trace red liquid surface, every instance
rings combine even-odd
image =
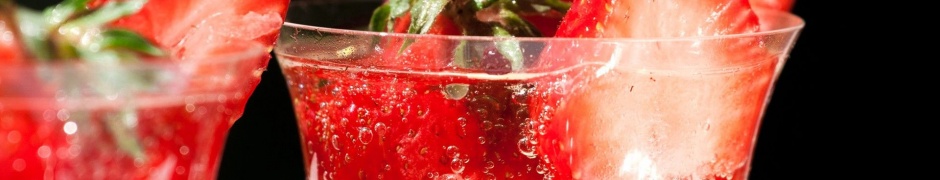
[[[593,78],[599,66],[589,65],[558,72],[529,77],[494,79],[484,74],[473,77],[415,72],[392,72],[342,67],[323,61],[282,56],[282,66],[290,87],[297,114],[305,161],[310,179],[663,179],[745,179],[747,173],[757,127],[777,65],[775,60],[738,71],[706,75],[691,73],[641,73],[615,70],[605,76]],[[678,89],[674,87],[702,88],[704,92]]]

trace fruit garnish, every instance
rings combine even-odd
[[[775,65],[757,38],[725,38],[653,43],[633,42],[618,44],[554,42],[546,46],[543,56],[561,59],[595,59],[610,60],[602,67],[592,69],[586,74],[567,76],[580,78],[558,81],[559,77],[547,77],[536,82],[535,90],[541,98],[531,98],[532,119],[545,114],[553,114],[555,121],[549,128],[549,133],[542,137],[539,152],[552,155],[550,161],[558,162],[555,173],[559,176],[591,179],[629,174],[641,179],[681,177],[708,169],[722,174],[707,174],[717,179],[730,178],[749,156],[738,154],[749,152],[755,119],[759,118],[758,111],[739,106],[763,103],[766,93],[742,93],[750,91],[767,92],[764,84],[773,74]],[[636,1],[581,0],[574,3],[558,29],[556,37],[589,38],[687,38],[706,37],[757,32],[761,26],[748,0],[703,0],[697,1],[675,0]],[[738,65],[757,66],[755,72],[747,75],[737,75],[713,82],[656,79],[658,70],[679,67],[698,69],[713,67],[734,67]],[[713,136],[729,139],[686,142],[682,140],[686,134],[670,129],[694,129],[684,122],[709,114],[725,123],[710,126],[712,132],[722,134]],[[709,107],[689,107],[659,106],[651,100],[665,105],[686,104],[676,102],[699,98],[712,100],[717,96],[727,97],[705,103]],[[586,84],[579,89],[568,89],[566,94],[553,91],[555,87],[573,87],[556,83]],[[648,127],[648,132],[630,132],[629,136],[623,134],[622,127]],[[545,60],[542,67],[561,67],[574,65],[570,63]],[[666,138],[670,136],[683,136],[671,141],[653,141],[656,147],[645,143],[651,139]],[[670,164],[661,162],[706,162],[716,158],[720,160],[707,164]],[[615,120],[624,118],[625,114],[638,120]],[[613,167],[595,167],[599,164],[611,164]],[[687,89],[698,89],[701,91],[685,93]],[[670,127],[661,130],[654,129],[665,125]],[[658,174],[662,172],[679,173],[675,174]],[[676,158],[669,155],[685,155]],[[727,89],[739,91],[722,92]],[[583,148],[590,145],[597,148]],[[542,109],[549,106],[558,108]],[[722,108],[717,110],[705,108]]]
[[[426,1],[392,0],[376,9],[371,20],[369,30],[416,34],[458,35],[473,36],[516,37],[536,37],[551,36],[560,18],[569,8],[569,3],[558,0],[528,0],[524,1],[502,0],[436,0]],[[398,51],[391,55],[404,57],[423,56],[413,53],[408,54],[407,50],[417,50],[442,47],[456,47],[454,52],[444,55],[452,57],[455,66],[463,68],[480,68],[488,64],[506,62],[494,72],[505,73],[522,70],[525,54],[517,41],[508,39],[495,42],[492,48],[467,48],[466,41],[456,44],[428,42],[430,46],[423,45],[412,47],[413,39],[407,39],[402,42],[395,42],[389,43],[384,47],[399,47]],[[422,60],[431,58],[420,57],[413,59],[406,59],[402,61],[415,60]],[[445,31],[431,31],[436,27]],[[500,58],[492,58],[494,54],[499,54]]]

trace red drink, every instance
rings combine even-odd
[[[320,27],[286,23],[275,52],[291,90],[309,179],[746,179],[759,124],[773,86],[803,21],[789,13],[761,12],[763,32],[728,35],[664,38],[506,38],[382,33]],[[511,57],[498,56],[499,46],[518,47]],[[484,52],[480,57],[466,52]]]
[[[256,62],[267,55],[259,46],[249,46],[239,53],[223,53],[191,66],[181,66],[165,59],[135,65],[107,66],[61,63],[12,65],[0,68],[0,165],[0,179],[214,179],[229,128],[241,115],[248,97],[259,81],[262,69]],[[141,78],[150,85],[128,83],[127,78]],[[209,70],[190,67],[215,67]]]
[[[587,64],[564,71],[544,74],[491,75],[480,73],[457,74],[383,71],[340,66],[334,63],[286,56],[280,56],[296,107],[306,164],[311,174],[323,179],[387,178],[392,179],[445,179],[530,178],[591,179],[629,172],[619,166],[645,166],[674,169],[650,177],[735,179],[746,175],[754,138],[776,63],[771,63],[734,72],[718,72],[714,74],[682,73],[647,75],[640,79],[632,78],[640,73],[620,72],[584,81],[578,79],[596,71],[604,64]],[[713,97],[726,92],[663,92],[677,84],[691,88],[700,85],[726,86],[724,91],[739,91],[739,95],[727,94],[729,98]],[[764,75],[741,80],[755,81],[744,86],[700,82],[728,82],[728,78],[740,77],[756,73]],[[690,98],[707,99],[714,101],[666,109]],[[736,108],[706,106],[753,100]],[[657,169],[641,169],[636,173],[656,173]],[[651,98],[660,98],[661,106],[651,102]],[[634,87],[622,92],[622,83]],[[600,127],[596,121],[620,119],[606,122]],[[617,100],[603,105],[605,98]],[[627,113],[637,117],[617,117]]]
[[[0,164],[7,166],[0,169],[0,173],[5,178],[16,179],[44,179],[41,177],[80,177],[92,179],[214,179],[228,128],[241,114],[245,97],[236,97],[233,92],[228,94],[196,95],[185,97],[166,97],[151,99],[138,99],[147,102],[147,106],[139,107],[133,110],[137,117],[132,133],[139,137],[141,157],[121,150],[121,141],[113,137],[112,130],[107,127],[116,119],[108,118],[123,113],[121,106],[99,104],[77,110],[59,107],[54,104],[41,104],[42,100],[29,102],[15,102],[2,100],[4,107],[0,107],[0,135],[6,139],[0,144]]]

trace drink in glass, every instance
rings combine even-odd
[[[190,66],[182,66],[169,59],[146,59],[147,63],[119,65],[100,65],[92,63],[27,63],[0,67],[0,175],[1,179],[211,179],[215,177],[229,127],[241,116],[247,99],[260,79],[246,74],[258,74],[265,69],[254,62],[268,55],[261,46],[247,43],[242,45],[232,45],[230,51],[218,53]],[[191,67],[213,67],[211,70]]]
[[[288,17],[275,51],[291,92],[300,131],[308,179],[623,179],[746,179],[759,124],[775,81],[804,22],[788,12],[760,11],[762,30],[754,33],[700,37],[658,38],[510,38],[404,34],[356,30],[359,26],[348,23],[361,16],[344,14],[350,21],[334,22]],[[502,56],[474,56],[459,53],[466,49],[499,51],[499,46],[506,43],[518,44],[523,61],[515,63]]]

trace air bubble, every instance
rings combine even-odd
[[[463,117],[460,117],[457,119],[459,124],[461,127],[465,127],[467,124],[467,119]]]
[[[485,179],[488,180],[496,180],[496,176],[494,174],[490,173],[486,173],[485,175]]]
[[[542,124],[538,126],[537,130],[540,135],[545,135],[547,133],[547,129],[546,125]]]
[[[452,146],[447,146],[445,149],[445,153],[446,157],[451,158],[458,158],[459,154],[459,148],[455,146],[451,145]]]
[[[400,115],[403,116],[404,116],[411,112],[409,111],[411,110],[410,106],[404,105],[399,104]]]
[[[492,122],[488,120],[485,120],[483,121],[481,126],[484,131],[487,131],[493,128],[493,124]]]
[[[340,150],[339,137],[338,135],[333,135],[331,139],[331,142],[333,145],[334,150]]]
[[[409,97],[414,95],[418,93],[417,92],[411,88],[406,88],[402,90],[402,96],[405,97]]]
[[[464,162],[458,158],[452,160],[450,166],[451,170],[455,173],[461,173],[465,168]]]
[[[539,115],[540,115],[538,120],[541,122],[550,122],[551,120],[554,116],[554,109],[550,106],[545,106],[544,105],[543,110]]]
[[[454,84],[449,84],[445,86],[444,91],[445,96],[447,99],[458,100],[462,99],[468,94],[469,90],[469,86],[468,84],[458,83],[452,83]]]
[[[361,107],[357,109],[358,117],[360,119],[366,119],[370,115],[370,111],[364,108],[361,108]]]
[[[190,151],[191,150],[187,147],[189,146],[181,146],[179,149],[180,154],[183,155],[187,155]]]
[[[517,143],[517,147],[520,152],[521,153],[527,157],[531,159],[536,157],[535,150],[535,146],[529,143],[529,138],[523,137]]]
[[[360,127],[359,130],[359,141],[364,144],[369,144],[373,138],[373,134],[372,130],[366,127]]]
[[[386,133],[388,129],[388,127],[382,122],[377,122],[374,126],[374,128],[376,132],[380,137],[380,138],[384,136]]]
[[[466,125],[467,127],[467,119],[463,117],[459,117],[457,120],[459,125],[460,125],[460,130],[458,135],[462,138],[466,136],[467,134]]]

